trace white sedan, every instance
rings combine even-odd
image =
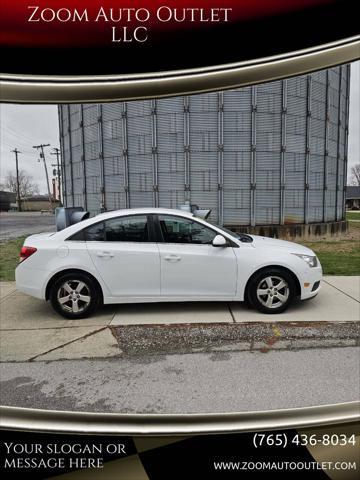
[[[34,297],[50,301],[54,309],[65,318],[84,318],[91,314],[102,304],[146,302],[195,301],[246,301],[259,311],[270,314],[283,312],[295,298],[308,299],[313,297],[319,292],[322,275],[322,269],[318,259],[312,250],[295,243],[252,235],[237,234],[209,223],[188,212],[156,208],[110,211],[83,221],[57,232],[30,236],[25,241],[20,254],[20,262],[16,269],[16,279],[17,289]]]

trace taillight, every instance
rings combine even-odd
[[[25,246],[24,245],[21,249],[19,257],[19,262],[21,262],[25,260],[31,256],[31,255],[37,251],[37,248],[33,247]]]

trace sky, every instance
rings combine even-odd
[[[2,183],[8,171],[15,172],[15,154],[11,152],[15,147],[19,150],[19,168],[24,170],[32,176],[35,183],[39,185],[40,193],[46,193],[47,189],[44,166],[42,162],[38,162],[38,151],[32,147],[36,145],[50,143],[50,147],[45,148],[45,154],[50,176],[52,171],[51,163],[55,163],[56,157],[50,154],[53,147],[59,147],[59,139],[57,105],[28,105],[0,104],[0,142],[1,146],[0,161],[0,183]],[[352,63],[351,74],[350,100],[349,137],[349,150],[348,154],[349,160],[348,173],[350,174],[351,166],[360,162],[360,61]]]
[[[1,147],[0,160],[0,183],[2,184],[8,172],[15,173],[15,154],[11,151],[17,148],[21,153],[18,154],[19,169],[24,170],[33,177],[33,181],[39,186],[40,192],[42,194],[47,192],[46,179],[45,171],[43,162],[38,162],[39,156],[39,151],[31,147],[37,145],[50,143],[52,147],[46,147],[44,150],[50,178],[52,178],[52,169],[51,164],[56,162],[56,155],[50,155],[53,147],[59,147],[59,136],[57,106],[51,105],[26,105],[0,104],[0,143]]]

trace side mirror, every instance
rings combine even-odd
[[[212,242],[212,245],[215,247],[226,247],[228,244],[227,240],[221,235],[220,234],[215,236]]]

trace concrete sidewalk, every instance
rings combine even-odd
[[[241,303],[211,302],[116,305],[105,306],[92,318],[74,321],[67,320],[55,314],[49,304],[17,292],[14,282],[0,282],[0,324],[1,362],[7,362],[91,358],[107,358],[122,355],[119,345],[112,333],[111,328],[134,325],[209,324],[217,325],[222,324],[272,322],[336,322],[359,321],[360,309],[360,277],[334,277],[324,277],[322,289],[318,296],[311,301],[295,303],[286,313],[271,316],[260,314]]]

